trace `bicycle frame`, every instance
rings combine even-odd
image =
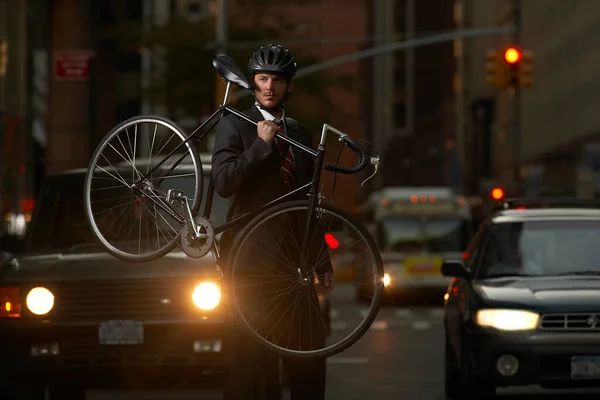
[[[315,157],[315,166],[312,181],[254,210],[236,218],[231,221],[214,228],[215,235],[225,231],[253,217],[272,205],[282,201],[309,187],[308,199],[309,201],[307,227],[304,241],[304,245],[308,240],[308,234],[314,209],[320,200],[318,188],[326,150],[325,142],[327,135],[327,130],[332,130],[340,136],[344,133],[328,125],[324,124],[318,148],[316,151],[292,139],[288,135],[283,136],[277,133],[276,137]],[[174,149],[160,162],[138,180],[142,181],[148,177],[169,158],[188,142],[193,140],[197,142],[203,139],[210,130],[217,124],[213,121],[220,119],[225,112],[229,112],[250,123],[256,125],[258,123],[228,104],[232,82],[227,82],[223,104],[206,120],[199,126],[181,143]],[[168,205],[161,201],[156,200],[151,196],[146,196],[149,200],[183,225],[187,222],[186,218]],[[212,189],[212,174],[209,178],[209,191],[202,216],[209,219],[214,191]],[[185,153],[178,161],[162,175],[168,174],[184,159]],[[203,133],[202,130],[213,122],[213,125]]]

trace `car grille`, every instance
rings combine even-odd
[[[600,313],[570,313],[566,314],[549,314],[541,316],[540,329],[545,330],[550,330],[563,331],[567,330],[574,331],[600,331]]]
[[[187,278],[162,278],[160,279],[107,281],[61,282],[53,290],[55,294],[55,306],[52,312],[53,316],[62,320],[79,320],[139,319],[184,318],[199,315],[200,310],[195,307],[192,301],[193,290],[200,281]],[[220,310],[216,309],[207,314],[216,316],[220,314]]]

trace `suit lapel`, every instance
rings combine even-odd
[[[258,108],[254,105],[252,105],[245,113],[255,121],[257,122],[263,120],[264,120],[264,118],[262,114]]]
[[[305,155],[303,151],[286,143],[284,150],[284,154],[286,154],[290,145],[295,159],[296,171],[296,177],[299,182],[307,182],[312,177],[306,177],[302,166],[305,165],[304,160]],[[265,119],[256,105],[252,105],[245,113],[250,117],[257,122]],[[300,142],[298,128],[296,124],[287,123],[287,133],[291,139]],[[279,158],[283,161],[283,156],[279,154]]]

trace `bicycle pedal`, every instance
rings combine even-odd
[[[167,201],[171,204],[176,204],[176,203],[180,204],[187,201],[187,197],[185,196],[183,191],[171,189],[170,188],[167,192]]]

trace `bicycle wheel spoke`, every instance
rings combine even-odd
[[[329,356],[345,349],[365,333],[376,315],[383,292],[383,270],[380,256],[371,238],[364,228],[331,206],[317,207],[311,218],[311,225],[307,226],[308,202],[295,202],[296,206],[284,203],[255,217],[241,235],[232,255],[231,283],[233,302],[237,313],[251,334],[270,350],[283,355],[308,356],[312,355]],[[333,272],[333,287],[325,288],[322,280],[327,272]],[[356,300],[365,298],[370,299],[365,312]],[[335,313],[327,312],[331,307],[335,307]],[[352,261],[339,263],[339,259]]]
[[[167,200],[169,190],[175,190],[185,196],[193,212],[197,212],[200,206],[202,189],[202,173],[199,157],[191,142],[181,146],[186,137],[177,127],[167,121],[153,117],[142,117],[125,122],[118,126],[103,140],[93,158],[86,179],[86,211],[94,231],[104,246],[115,256],[132,261],[142,261],[157,258],[174,248],[184,222],[188,219],[187,208],[179,203],[171,203]],[[114,199],[119,196],[130,201],[126,204],[116,204]],[[153,172],[144,179],[149,170]],[[122,205],[124,209],[115,209]]]

